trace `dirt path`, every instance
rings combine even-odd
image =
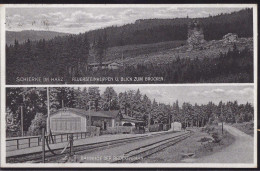
[[[254,144],[253,137],[244,133],[241,131],[233,127],[228,125],[224,125],[224,128],[231,134],[235,137],[235,141],[234,143],[218,152],[211,155],[196,159],[196,160],[192,162],[198,163],[252,163],[254,162],[253,158],[254,154]]]

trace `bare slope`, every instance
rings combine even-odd
[[[137,58],[141,56],[147,57],[147,55],[155,53],[162,51],[169,50],[174,48],[179,47],[186,44],[186,41],[168,41],[166,42],[155,43],[149,44],[127,45],[123,46],[119,46],[108,48],[104,61],[113,61],[117,60],[121,61],[123,59],[127,61],[128,59]],[[93,49],[90,52],[90,63],[94,62],[98,62],[97,61],[94,56],[95,56],[95,53]]]
[[[232,50],[234,44],[232,43],[228,44],[224,44],[222,40],[214,40],[206,43],[204,49],[198,50],[200,49],[196,49],[189,51],[188,52],[188,47],[185,43],[185,41],[184,40],[181,44],[184,46],[181,46],[179,42],[179,44],[171,47],[171,46],[166,47],[162,48],[159,46],[154,46],[154,44],[145,45],[147,49],[149,45],[150,46],[152,50],[150,51],[143,51],[143,53],[141,53],[134,55],[128,55],[131,51],[130,49],[136,49],[131,46],[127,46],[128,50],[125,50],[125,55],[130,57],[128,57],[123,60],[126,65],[149,64],[157,64],[157,65],[169,63],[171,62],[178,57],[183,58],[193,58],[191,59],[197,58],[201,59],[207,57],[213,58],[219,56],[220,52],[225,53],[230,49]],[[237,49],[241,50],[247,47],[251,50],[253,50],[253,39],[251,38],[239,38],[237,42],[236,43]],[[122,59],[117,57],[117,61],[122,61]],[[138,52],[143,47],[139,45],[139,47]],[[170,44],[174,42],[173,40],[173,42],[169,42]],[[161,45],[165,45],[163,44],[161,43]],[[108,53],[112,53],[111,51]],[[115,47],[118,48],[120,47]]]

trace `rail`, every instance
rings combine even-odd
[[[170,146],[175,144],[180,141],[190,136],[191,135],[191,131],[188,132],[184,134],[168,138],[158,141],[151,143],[147,145],[142,146],[127,152],[120,158],[114,161],[111,162],[113,163],[133,163],[138,161],[144,158],[160,151]]]
[[[22,137],[12,138],[6,139],[6,151],[12,151],[16,150],[23,149],[40,146],[42,145],[42,140],[41,136],[30,136],[26,137]],[[69,136],[72,135],[74,140],[80,139],[84,139],[88,137],[90,137],[90,132],[69,132],[71,133],[67,133],[53,134],[52,137],[53,141],[52,142],[50,137],[49,142],[51,144],[55,144],[59,143],[68,142],[69,140]]]
[[[105,149],[109,147],[117,146],[121,144],[130,143],[130,142],[139,141],[143,139],[151,138],[159,135],[170,134],[173,132],[156,132],[158,133],[154,133],[149,136],[147,135],[143,135],[136,137],[124,138],[113,140],[111,140],[100,142],[95,143],[78,145],[73,147],[73,151],[77,154],[84,154],[92,151]],[[40,152],[34,152],[27,154],[22,154],[20,155],[7,157],[6,160],[9,163],[16,163],[31,162],[35,162],[37,163],[42,162],[42,151],[38,151]],[[63,156],[64,155],[57,155],[53,156],[49,151],[46,151],[46,161],[54,161]],[[54,149],[55,153],[61,153],[62,149],[63,151],[63,146],[62,148],[58,148]]]

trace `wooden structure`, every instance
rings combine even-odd
[[[37,135],[39,136],[34,136],[20,137],[10,138],[6,139],[6,151],[12,151],[34,147],[41,146],[43,142],[42,141],[41,135]],[[84,139],[90,136],[90,133],[88,132],[72,132],[70,133],[62,133],[54,134],[52,135],[54,142],[52,143],[56,144],[59,143],[68,142],[69,140],[69,136],[72,134],[75,140],[82,139]]]
[[[117,62],[108,61],[110,62],[103,62],[101,65],[101,69],[109,69],[113,70],[118,69],[123,66],[121,63]],[[100,67],[100,63],[92,63],[88,65],[88,70],[96,71]]]
[[[94,110],[87,111],[82,109],[68,108],[62,108],[57,111],[53,113],[50,114],[50,127],[53,133],[72,132],[86,132],[88,126],[98,126],[102,128],[100,129],[107,129],[105,128],[110,127],[114,126],[115,121],[113,116],[119,111],[92,111]]]
[[[125,114],[117,113],[119,114],[115,117],[116,125],[117,126],[138,126],[143,124],[144,122],[143,120],[139,120],[135,118],[129,116]]]
[[[117,110],[111,111],[92,111],[94,110],[87,111],[82,109],[68,108],[62,108],[57,111],[50,114],[50,128],[53,133],[58,133],[81,132],[88,132],[90,128],[90,127],[95,126],[93,127],[98,127],[102,130],[105,130],[110,127],[121,126],[132,126],[137,128],[145,126],[144,125],[144,120],[140,120],[123,114]]]

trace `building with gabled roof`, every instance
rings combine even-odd
[[[123,64],[119,62],[113,61],[110,61],[106,62],[102,62],[101,67],[103,69],[112,69],[110,70],[119,69],[121,67],[123,67]],[[92,64],[88,64],[88,70],[98,70],[99,66],[100,68],[100,63],[90,63]]]
[[[109,111],[102,111],[86,110],[82,109],[70,108],[65,107],[58,110],[50,114],[50,127],[51,131],[55,133],[72,132],[86,132],[88,126],[95,126],[99,127],[104,130],[106,130],[108,126],[109,127],[122,126],[126,123],[131,123],[132,126],[135,126],[136,124],[143,123],[143,121],[135,119],[135,118],[122,114],[117,110]]]

